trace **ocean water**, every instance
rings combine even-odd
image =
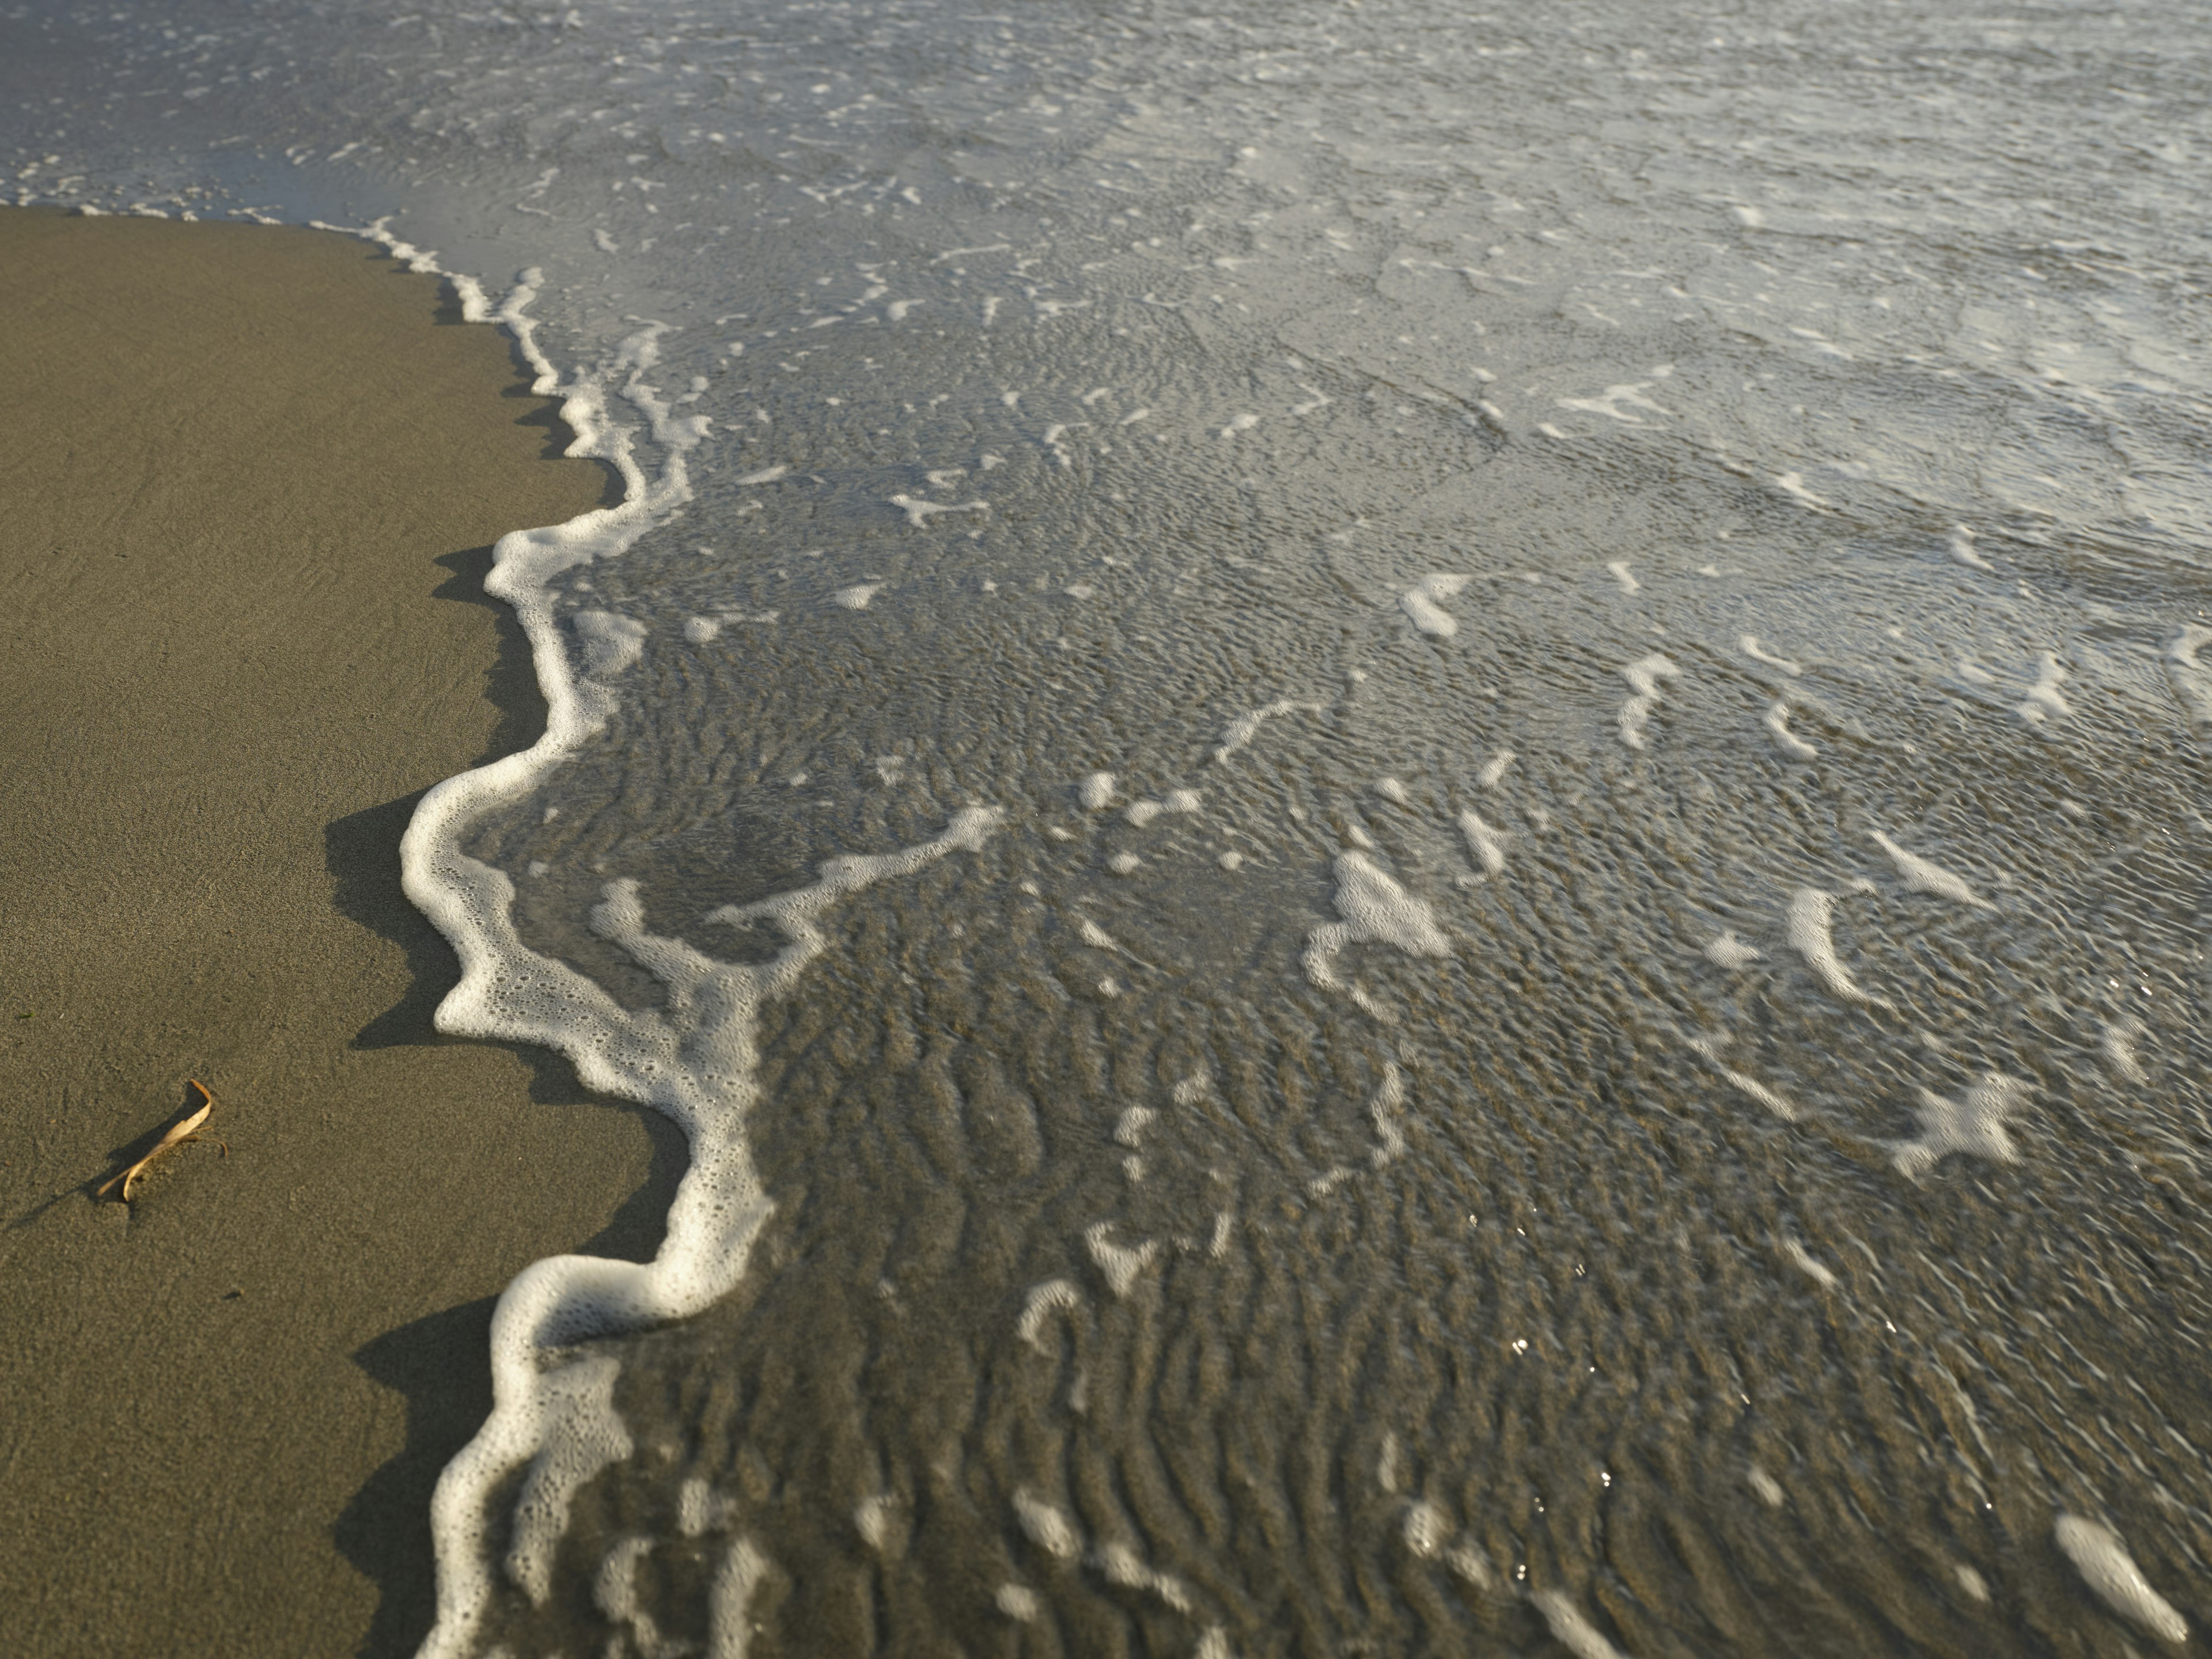
[[[2212,722],[2212,343],[2207,341],[2212,35],[2191,5],[1586,3],[1477,11],[1440,1],[343,6],[184,3],[0,11],[0,137],[20,201],[341,224],[453,276],[470,313],[510,327],[629,494],[622,508],[508,537],[491,580],[526,625],[554,714],[537,746],[434,791],[404,848],[410,891],[463,957],[445,1029],[556,1047],[592,1086],[669,1112],[694,1155],[655,1262],[544,1261],[508,1290],[495,1328],[495,1413],[438,1488],[439,1655],[2114,1655],[2165,1650],[2212,1620],[2207,749]]]

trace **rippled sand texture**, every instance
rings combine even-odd
[[[690,987],[773,980],[718,1120],[758,1181],[738,1288],[698,1316],[533,1353],[599,1437],[489,1482],[448,1560],[491,1597],[438,1651],[1198,1653],[2112,1654],[2203,1624],[2212,1528],[2206,1354],[2203,744],[2212,710],[2200,166],[2212,86],[2194,16],[1783,6],[1726,17],[1672,4],[1468,16],[1431,5],[1027,9],[1004,18],[887,3],[749,12],[667,5],[238,28],[239,61],[336,41],[399,75],[409,99],[322,69],[382,115],[301,173],[410,204],[399,233],[463,270],[538,267],[539,341],[573,391],[630,420],[651,533],[552,578],[534,624],[605,721],[455,845],[509,882],[518,945],[594,982],[696,1082]],[[782,924],[826,860],[950,850]],[[197,120],[246,119],[248,93],[211,82]]]

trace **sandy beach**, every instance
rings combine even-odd
[[[428,1628],[432,1588],[426,1506],[436,1474],[489,1407],[485,1335],[492,1298],[529,1260],[564,1249],[649,1255],[681,1152],[673,1133],[632,1109],[591,1102],[550,1056],[439,1039],[429,1018],[454,972],[449,951],[400,894],[396,844],[418,793],[442,777],[534,738],[542,713],[519,633],[480,588],[495,537],[599,504],[610,482],[597,464],[557,459],[568,433],[521,379],[502,333],[459,322],[451,294],[350,238],[291,228],[101,218],[0,209],[0,428],[15,476],[0,536],[6,651],[0,874],[0,1264],[9,1316],[0,1345],[0,1594],[9,1652],[27,1656],[408,1653]],[[164,1158],[125,1206],[91,1193],[182,1111],[194,1078],[219,1102],[204,1140]]]

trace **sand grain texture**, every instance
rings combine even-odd
[[[429,1485],[487,1408],[489,1300],[527,1261],[564,1248],[649,1253],[678,1149],[634,1111],[590,1103],[550,1059],[434,1037],[429,1013],[454,975],[451,954],[399,893],[396,842],[420,790],[536,732],[542,713],[518,631],[480,590],[495,536],[599,505],[608,477],[596,464],[556,459],[568,434],[521,385],[504,335],[459,322],[448,294],[350,239],[301,230],[0,211],[0,439],[12,476],[0,529],[0,1272],[9,1288],[0,1349],[0,1600],[11,1655],[404,1654],[428,1627]],[[188,1075],[213,1089],[228,1158],[204,1141],[161,1158],[125,1208],[88,1195],[185,1106]]]

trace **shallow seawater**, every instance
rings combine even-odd
[[[514,1294],[498,1419],[441,1490],[441,1654],[2113,1654],[2155,1649],[2212,1617],[2204,744],[2212,726],[2212,399],[2202,201],[2212,63],[2190,7],[1599,4],[1478,13],[1422,4],[577,6],[363,13],[203,6],[0,21],[6,138],[23,198],[370,223],[499,295],[528,267],[536,338],[589,444],[634,467],[629,516],[509,550],[502,565],[573,720],[531,761],[456,787],[409,850],[416,890],[481,963],[449,1025],[556,1042],[601,1087],[662,1104],[701,1150],[660,1266],[637,1274],[566,1259]]]

